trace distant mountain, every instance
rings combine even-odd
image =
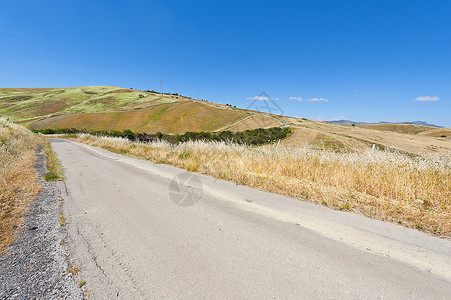
[[[434,127],[439,128],[443,128],[443,126],[432,124],[422,121],[402,122],[381,122],[373,123],[363,122],[359,122],[348,120],[337,120],[333,121],[325,121],[326,123],[330,123],[342,125],[356,125],[375,124],[390,124],[394,123],[399,124],[410,124],[426,126]]]
[[[370,123],[362,122],[357,122],[349,120],[334,120],[332,121],[325,121],[326,123],[330,123],[342,125],[361,125],[368,124]]]
[[[414,121],[410,122],[379,122],[380,124],[393,123],[406,124],[410,124],[426,126],[439,128],[443,128],[443,126],[439,126],[439,125],[432,124],[422,121]]]

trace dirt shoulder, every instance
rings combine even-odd
[[[43,180],[47,173],[45,156],[40,146],[37,156],[35,167],[39,175],[38,183],[42,185],[42,189],[35,199],[29,206],[24,218],[24,222],[20,225],[18,238],[7,248],[3,256],[0,256],[0,299],[32,299],[36,298],[75,299],[82,299],[82,292],[75,282],[72,274],[68,272],[69,267],[64,256],[64,250],[62,244],[64,233],[64,229],[59,220],[59,205],[61,198],[61,194],[56,182]]]

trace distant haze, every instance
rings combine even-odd
[[[427,126],[440,128],[444,127],[438,125],[432,124],[422,121],[401,122],[378,122],[374,123],[364,122],[359,122],[348,120],[333,120],[329,121],[324,121],[327,123],[332,123],[342,125],[355,125],[374,124],[410,124]]]

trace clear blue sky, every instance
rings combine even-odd
[[[308,117],[319,120],[341,118],[363,121],[405,121],[422,120],[451,128],[451,1],[380,0],[332,1],[227,1],[92,1],[82,0],[76,1],[17,0],[4,2],[0,11],[0,87],[62,87],[88,85],[108,85],[158,90],[163,78],[163,90],[244,107],[250,104],[252,98],[264,91],[276,100],[286,115]]]

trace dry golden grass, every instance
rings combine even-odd
[[[430,129],[414,134],[409,134],[406,126],[402,131],[396,130],[377,130],[381,127],[368,126],[366,128],[359,125],[354,127],[293,118],[285,117],[280,118],[291,125],[294,130],[294,135],[282,142],[286,145],[293,146],[300,146],[309,143],[315,146],[316,141],[312,141],[308,135],[303,134],[305,129],[311,132],[332,138],[338,147],[341,143],[347,149],[351,151],[364,151],[370,149],[373,143],[382,148],[388,148],[407,152],[420,155],[430,154],[434,155],[441,152],[446,153],[451,151],[451,135],[446,133],[446,128],[439,128],[425,127]],[[383,126],[394,129],[393,124],[386,124]],[[416,132],[415,126],[409,132]],[[447,135],[443,139],[441,135]],[[401,125],[396,124],[400,129]]]
[[[76,267],[71,267],[68,269],[68,273],[70,273],[74,275],[78,274],[78,273],[80,270],[80,268]]]
[[[249,130],[260,128],[268,128],[280,126],[280,122],[275,119],[268,116],[256,115],[251,115],[230,125],[224,127],[219,129],[218,131],[227,130],[234,132]]]
[[[71,138],[84,143],[134,157],[172,165],[189,170],[229,180],[239,184],[247,185],[265,190],[290,196],[320,204],[336,209],[352,211],[374,218],[401,224],[405,226],[451,238],[451,152],[434,157],[430,156],[410,157],[401,153],[387,151],[363,152],[339,152],[317,150],[307,147],[279,147],[278,151],[274,153],[274,146],[254,147],[214,142],[188,142],[175,146],[164,142],[144,143],[134,143],[125,139],[80,135]]]
[[[19,225],[28,205],[36,196],[40,190],[40,186],[37,182],[38,175],[34,169],[35,159],[35,152],[36,146],[42,141],[37,136],[21,126],[0,119],[0,254],[15,238],[15,230]]]
[[[417,134],[426,131],[430,129],[433,129],[433,127],[426,126],[413,124],[405,124],[389,123],[385,123],[383,124],[374,124],[358,125],[359,127],[378,130],[395,132],[402,133],[413,134]]]

